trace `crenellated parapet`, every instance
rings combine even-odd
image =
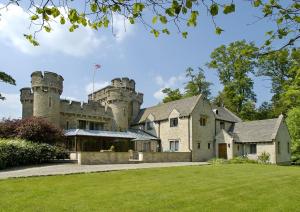
[[[26,87],[21,89],[20,90],[20,99],[21,103],[30,102],[32,103],[33,101],[33,94],[30,87]]]
[[[44,91],[51,90],[56,92],[59,93],[60,96],[63,90],[63,80],[64,80],[62,76],[52,72],[49,72],[45,71],[44,74],[40,71],[36,71],[31,74],[31,85],[33,90],[40,89]]]
[[[87,103],[76,101],[64,100],[60,100],[60,111],[61,113],[79,115],[85,115],[93,117],[99,117],[112,118],[112,113],[111,109],[103,106],[100,103],[96,102],[91,102],[91,101]]]

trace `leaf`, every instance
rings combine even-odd
[[[158,37],[160,33],[158,33],[160,32],[154,29],[153,29],[149,32],[153,33],[156,38]]]
[[[262,4],[261,0],[254,0],[253,3],[254,7],[258,7]]]
[[[224,8],[223,12],[224,14],[228,14],[234,12],[235,12],[235,4],[229,4],[231,5],[226,5]]]
[[[170,33],[168,29],[166,28],[162,30],[162,33],[168,34],[169,36]]]
[[[51,28],[47,26],[44,26],[44,28],[46,32],[50,32],[51,30]]]
[[[97,10],[98,8],[96,3],[91,3],[90,6],[90,8],[93,13],[97,12]]]
[[[161,23],[164,24],[168,23],[167,22],[167,18],[164,16],[160,16],[159,18]]]
[[[157,18],[159,17],[155,16],[152,18],[152,24],[156,24],[157,22]]]
[[[32,22],[33,21],[38,19],[40,17],[38,15],[34,15],[32,16],[31,17]]]
[[[188,33],[189,32],[182,32],[183,39],[184,37],[186,40]]]
[[[4,72],[0,71],[0,81],[11,84],[12,85],[16,85],[16,81],[9,75]]]
[[[218,5],[216,4],[212,4],[210,7],[210,13],[212,16],[216,16],[218,13]]]
[[[62,15],[60,18],[60,22],[63,26],[65,23],[65,19]]]
[[[216,34],[220,35],[224,30],[219,27],[216,27],[215,32]]]
[[[190,9],[191,9],[193,4],[192,5],[192,0],[187,0],[186,3],[186,7]]]

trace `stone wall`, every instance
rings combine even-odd
[[[291,161],[291,140],[287,126],[283,120],[280,124],[279,128],[278,133],[275,140],[276,140],[276,163],[279,164],[289,164]],[[279,152],[278,149],[278,148],[280,148]],[[280,145],[280,147],[277,146]]]
[[[129,153],[127,152],[78,152],[78,164],[81,165],[87,165],[106,164],[124,164],[129,163]]]

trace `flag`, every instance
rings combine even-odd
[[[100,69],[101,67],[101,65],[99,64],[95,64],[95,69]]]

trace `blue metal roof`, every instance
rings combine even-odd
[[[73,136],[82,136],[101,137],[120,138],[124,138],[131,139],[136,141],[151,140],[158,140],[158,138],[147,133],[141,130],[132,129],[128,129],[130,130],[124,132],[114,131],[109,131],[93,130],[73,129],[68,129],[70,130],[66,130],[64,134],[68,137]]]

